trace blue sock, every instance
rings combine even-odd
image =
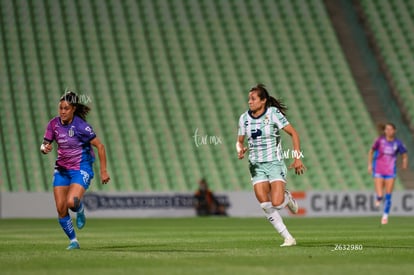
[[[68,236],[69,240],[73,240],[76,239],[76,234],[73,225],[70,215],[67,215],[66,217],[58,219],[61,226],[63,230],[66,234]]]
[[[376,199],[378,201],[382,201],[383,197],[382,196],[378,196],[377,194]]]
[[[384,214],[388,215],[390,211],[391,205],[391,198],[392,194],[390,193],[386,193],[388,194],[385,194],[384,212]]]

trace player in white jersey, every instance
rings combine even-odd
[[[280,246],[291,246],[296,245],[296,241],[288,231],[278,211],[287,206],[293,214],[298,212],[298,205],[291,195],[285,188],[287,170],[283,160],[280,133],[281,128],[292,137],[293,148],[296,152],[300,152],[300,143],[299,136],[294,128],[288,121],[285,116],[286,106],[276,99],[271,97],[263,84],[258,84],[249,91],[249,110],[241,115],[239,120],[238,135],[236,146],[239,159],[243,159],[245,154],[249,149],[249,163],[252,182],[256,197],[265,213],[267,218],[284,239],[284,243]],[[288,168],[295,168],[295,173],[299,175],[303,173],[306,169],[299,156],[293,162]],[[248,143],[248,147],[244,146],[245,137],[247,137]]]

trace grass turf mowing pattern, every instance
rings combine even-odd
[[[82,249],[73,251],[66,251],[67,239],[56,220],[10,219],[0,220],[0,274],[221,274],[362,274],[375,274],[387,272],[398,272],[398,274],[411,274],[414,269],[414,223],[411,217],[404,218],[391,216],[389,225],[379,226],[380,218],[289,218],[284,220],[299,244],[295,247],[279,248],[283,241],[266,220],[257,218],[198,218],[168,219],[88,219],[85,228],[76,232]],[[362,250],[334,250],[337,244],[347,248],[346,245],[363,245]]]

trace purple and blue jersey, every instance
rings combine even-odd
[[[89,142],[97,136],[90,125],[79,117],[74,115],[72,122],[67,125],[62,124],[60,118],[56,117],[49,121],[44,136],[44,140],[51,142],[56,141],[58,147],[57,152],[58,154],[56,162],[56,169],[73,170],[81,170],[82,167],[91,167],[95,158],[94,152]]]
[[[373,177],[394,178],[396,175],[396,163],[398,154],[403,154],[407,152],[407,150],[405,146],[400,140],[396,139],[392,141],[388,141],[383,135],[375,140],[372,149],[374,151],[373,164]]]

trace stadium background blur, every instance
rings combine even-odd
[[[372,180],[367,171],[367,152],[377,134],[376,123],[390,120],[397,125],[398,135],[412,153],[414,148],[414,87],[414,2],[409,0],[384,1],[252,0],[84,0],[65,1],[43,0],[0,0],[0,115],[0,192],[48,192],[52,190],[51,179],[56,153],[45,156],[38,152],[47,121],[57,114],[58,98],[68,89],[75,91],[92,110],[88,118],[106,147],[112,184],[101,186],[98,172],[90,191],[187,192],[195,190],[198,179],[205,177],[214,191],[251,191],[246,159],[238,162],[234,148],[239,115],[247,109],[248,89],[257,83],[265,83],[273,96],[282,99],[289,108],[287,116],[300,134],[307,173],[301,177],[290,176],[289,189],[296,191],[323,190],[372,190]],[[401,190],[414,188],[412,172],[407,171],[398,178],[396,188]],[[284,150],[291,148],[291,142],[284,136]],[[413,154],[410,152],[410,171],[414,167]]]

